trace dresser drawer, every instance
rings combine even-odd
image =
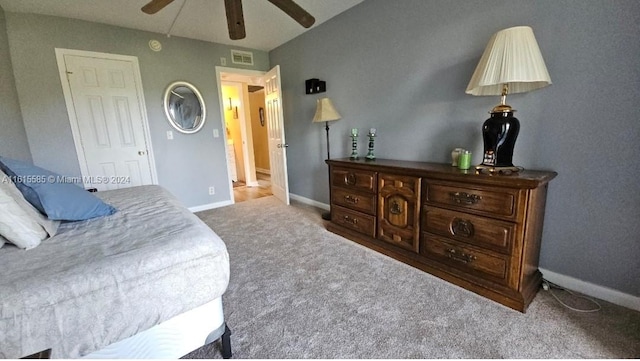
[[[506,254],[510,256],[516,234],[517,224],[510,222],[477,216],[466,213],[428,206],[423,207],[422,230],[428,232],[485,248],[497,251]]]
[[[376,173],[372,171],[358,170],[349,169],[336,167],[332,167],[331,176],[332,187],[333,186],[362,191],[370,193],[375,193],[377,189]]]
[[[507,189],[494,187],[470,186],[460,183],[440,183],[436,181],[425,182],[424,191],[424,203],[436,206],[445,206],[468,211],[478,214],[509,219],[517,219],[516,211],[519,193],[518,189]]]
[[[332,206],[331,213],[331,218],[332,222],[353,230],[367,235],[371,237],[375,237],[376,221],[374,216],[364,214],[360,212],[353,211],[339,206]]]
[[[376,194],[371,194],[356,192],[352,190],[334,187],[331,194],[332,202],[333,204],[360,211],[367,213],[371,215],[375,215],[376,207]]]
[[[469,274],[497,283],[503,284],[509,286],[509,263],[510,257],[497,253],[466,246],[465,244],[452,240],[439,237],[423,231],[421,239],[420,253],[427,257]]]

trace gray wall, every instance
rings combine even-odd
[[[54,48],[75,49],[134,56],[138,57],[150,126],[151,139],[156,162],[159,184],[167,188],[187,206],[196,206],[230,200],[223,136],[213,139],[213,129],[217,127],[223,135],[216,81],[215,66],[223,56],[229,60],[231,47],[223,45],[175,37],[168,38],[164,35],[56,17],[6,12],[7,31],[16,84],[22,113],[32,156],[35,164],[66,175],[79,176],[80,171],[56,63]],[[185,135],[174,131],[174,140],[166,140],[166,131],[172,130],[162,111],[161,100],[165,87],[174,80],[190,81],[202,92],[207,108],[208,117],[204,129],[193,135]],[[262,51],[254,51],[255,70],[268,70],[268,54]],[[147,45],[150,39],[160,40],[164,46],[161,52],[152,52]],[[209,186],[216,187],[216,195],[208,195]]]
[[[0,93],[2,96],[0,98],[0,156],[23,160],[27,161],[31,161],[31,156],[19,106],[18,98],[13,73],[9,50],[9,46],[6,31],[6,21],[4,12],[0,7]]]
[[[640,175],[640,65],[640,1],[497,0],[477,1],[421,0],[409,1],[367,0],[343,14],[270,52],[271,65],[280,65],[282,70],[286,137],[289,144],[288,165],[291,192],[328,204],[328,188],[324,126],[311,123],[317,97],[329,96],[342,116],[341,120],[331,123],[332,157],[348,157],[350,153],[349,128],[359,128],[362,134],[372,127],[379,129],[374,152],[378,157],[404,160],[449,162],[451,148],[459,146],[472,150],[474,163],[479,163],[482,149],[481,124],[488,116],[487,112],[499,101],[498,97],[475,97],[463,93],[491,35],[500,29],[526,24],[533,28],[553,82],[552,86],[529,93],[508,96],[521,122],[521,130],[515,151],[514,163],[532,169],[554,170],[560,174],[550,183],[541,254],[540,266],[552,271],[640,297],[640,190],[638,186]],[[304,95],[304,80],[313,77],[327,81],[327,93],[318,95]],[[360,136],[360,155],[366,154],[366,140]]]

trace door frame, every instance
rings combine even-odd
[[[132,63],[137,96],[145,141],[147,148],[152,185],[158,184],[157,177],[157,173],[153,148],[149,129],[149,125],[139,65],[138,58],[134,56],[123,55],[62,48],[55,48],[56,59],[64,97],[73,138],[83,181],[89,178],[90,174],[88,169],[87,162],[81,140],[79,128],[69,82],[67,77],[64,56],[69,55],[112,60],[127,61]]]
[[[237,75],[244,78],[260,79],[260,81],[253,81],[252,83],[263,85],[261,79],[267,73],[264,71],[241,69],[228,67],[216,66],[216,78],[218,91],[220,111],[221,131],[223,135],[223,139],[225,146],[225,159],[227,166],[228,181],[230,196],[232,203],[235,203],[235,197],[233,191],[233,183],[231,179],[231,174],[227,144],[228,141],[226,132],[224,102],[222,90],[222,82],[240,83],[238,80],[234,80],[222,79],[222,73]],[[245,171],[248,167],[247,165],[248,151],[246,144],[243,144],[243,162],[245,165]],[[243,119],[244,123],[242,127],[245,127],[247,123],[247,119]],[[246,136],[246,131],[242,132],[243,141]],[[245,103],[244,99],[239,100],[243,103],[243,108]]]

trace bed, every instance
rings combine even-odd
[[[158,186],[143,186],[95,193],[100,198],[117,209],[116,214],[82,221],[61,223],[56,234],[32,249],[27,250],[6,246],[0,249],[0,358],[19,358],[51,348],[51,358],[178,358],[203,345],[221,338],[223,357],[231,357],[229,331],[224,320],[221,298],[227,287],[229,279],[229,259],[225,244],[211,229],[185,208],[169,192]]]

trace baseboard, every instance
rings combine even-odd
[[[328,211],[330,210],[330,206],[327,204],[310,199],[296,194],[290,193],[290,198],[301,203],[312,206]]]
[[[261,185],[257,182],[259,181],[254,181],[252,182],[248,182],[247,181],[246,186],[251,187],[258,187]]]
[[[187,208],[193,213],[222,207],[234,204],[235,203],[231,200],[226,200],[228,201],[224,201],[213,203],[197,206]]]
[[[543,275],[543,278],[562,287],[593,297],[607,301],[612,303],[618,305],[638,311],[640,311],[640,297],[639,297],[606,287],[598,285],[560,274],[541,268],[540,271]]]
[[[270,174],[270,169],[265,169],[256,167],[256,172],[258,173],[267,174],[265,175],[270,175],[271,173]]]

